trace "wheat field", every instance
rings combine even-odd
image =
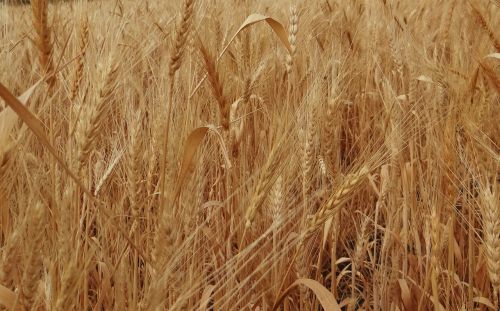
[[[61,1],[34,0],[24,3],[0,2],[0,310],[500,310],[500,2],[496,0],[352,0],[296,0]]]

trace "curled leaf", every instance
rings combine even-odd
[[[264,15],[258,14],[250,14],[246,19],[241,25],[222,51],[217,58],[217,63],[225,53],[231,44],[241,31],[251,25],[264,21],[268,24],[288,51],[291,52],[291,46],[289,41],[287,32],[284,27],[280,22],[273,18]],[[204,80],[206,79],[207,75],[205,75],[196,86],[190,95],[190,99],[195,94],[200,87]]]
[[[321,305],[325,311],[340,311],[341,309],[335,298],[331,292],[321,284],[315,280],[302,278],[295,281],[281,296],[277,301],[273,308],[273,311],[277,309],[286,296],[290,293],[293,288],[302,285],[307,287],[313,291]]]
[[[184,181],[194,158],[195,154],[209,129],[209,127],[206,126],[197,128],[190,133],[187,140],[182,159],[182,162],[176,187],[174,199],[176,199],[180,193]]]
[[[250,14],[247,18],[242,24],[235,34],[231,39],[228,44],[229,45],[241,31],[249,26],[259,22],[264,21],[269,25],[278,37],[287,50],[291,53],[291,46],[288,40],[288,36],[286,31],[283,25],[279,22],[273,18],[264,15],[258,14]]]
[[[180,194],[184,182],[188,174],[190,168],[193,163],[194,157],[196,153],[204,138],[209,131],[213,131],[217,136],[219,144],[220,143],[226,163],[226,169],[230,169],[231,165],[228,154],[221,135],[215,128],[213,125],[210,125],[197,128],[191,132],[187,139],[186,145],[185,147],[178,179],[177,184],[174,195],[174,200],[176,200]]]

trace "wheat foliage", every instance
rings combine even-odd
[[[2,309],[57,310],[498,310],[500,306],[500,216],[498,183],[500,131],[498,124],[500,87],[499,47],[500,11],[497,1],[466,0],[418,1],[285,1],[158,1],[60,1],[32,0],[30,4],[0,0],[0,304]]]

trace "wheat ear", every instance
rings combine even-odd
[[[302,234],[302,239],[313,233],[318,229],[322,227],[325,222],[336,214],[336,211],[342,207],[350,197],[360,186],[369,174],[370,170],[368,166],[364,165],[355,173],[347,176],[337,191],[332,194],[325,204],[323,204],[320,208],[310,219],[308,226]]]
[[[472,1],[469,1],[469,3],[476,19],[480,25],[486,32],[488,36],[493,44],[496,50],[496,51],[500,51],[500,39],[497,38],[495,32],[485,17]]]
[[[190,27],[192,23],[191,19],[193,14],[195,0],[185,0],[183,7],[182,19],[177,28],[176,33],[176,37],[173,51],[171,55],[169,66],[169,77],[172,79],[176,72],[180,67],[184,53],[185,49],[186,42],[188,37]]]
[[[302,156],[302,169],[303,181],[302,179],[304,202],[307,206],[307,199],[312,189],[313,176],[315,160],[316,160],[315,155],[316,140],[317,128],[317,108],[313,107],[309,117],[307,121],[307,129],[305,135],[305,140],[303,145]]]
[[[165,196],[165,178],[167,162],[167,152],[169,136],[171,118],[173,103],[173,91],[175,74],[180,67],[185,48],[189,30],[192,23],[195,0],[184,0],[183,11],[181,21],[178,25],[176,32],[176,37],[173,51],[172,52],[169,64],[169,73],[168,71],[169,78],[168,101],[165,126],[163,131],[164,135],[164,139],[162,149],[160,168],[159,193],[160,191],[160,207],[163,208]]]
[[[4,176],[8,170],[11,158],[12,149],[12,145],[11,144],[7,144],[7,146],[2,146],[0,150],[0,176]]]
[[[279,142],[271,151],[260,175],[248,207],[245,214],[245,227],[248,228],[250,227],[258,210],[261,206],[272,187],[278,177],[275,173],[279,168],[282,156],[279,150],[281,147]]]
[[[20,251],[19,246],[22,241],[22,234],[23,228],[19,227],[8,237],[6,244],[2,247],[2,253],[0,269],[0,283],[5,286],[10,287],[13,283],[15,267],[20,259]]]
[[[498,305],[498,296],[500,293],[500,208],[498,204],[499,200],[490,189],[484,189],[481,194],[481,200],[483,207],[481,210],[483,217],[484,244],[486,255],[488,271],[490,279],[494,291],[497,307]]]
[[[41,68],[44,74],[49,75],[53,73],[52,50],[52,45],[51,40],[50,29],[48,23],[48,0],[31,0],[33,15],[33,22],[37,35],[36,43],[39,51],[39,59]],[[47,81],[48,84],[52,86],[55,81],[55,76],[51,76]]]
[[[70,100],[73,101],[77,95],[80,87],[83,76],[84,63],[85,57],[87,50],[89,34],[89,28],[88,19],[85,17],[81,23],[80,29],[79,48],[79,55],[77,56],[76,63],[75,71],[73,81],[71,87]]]
[[[290,43],[291,48],[290,52],[286,55],[286,71],[287,75],[290,75],[293,67],[294,60],[297,44],[296,44],[298,28],[298,23],[299,19],[297,10],[297,6],[291,6],[290,9],[289,26],[289,30],[288,39]]]
[[[129,180],[129,194],[132,212],[133,222],[137,227],[141,211],[142,204],[140,200],[142,189],[142,150],[142,146],[143,146],[141,138],[142,131],[141,130],[141,114],[138,114],[133,122],[130,135],[129,160],[127,163],[127,169]]]
[[[274,184],[271,189],[269,196],[269,212],[272,220],[274,224],[278,225],[282,223],[284,219],[283,206],[283,178],[280,174],[277,178]]]
[[[221,81],[212,56],[210,55],[208,51],[200,41],[199,46],[200,51],[203,58],[208,77],[211,87],[213,95],[218,103],[220,114],[221,124],[224,129],[227,130],[229,129],[229,106],[226,98],[224,94]]]
[[[368,240],[368,230],[369,218],[366,216],[361,225],[361,227],[357,235],[357,240],[351,264],[352,269],[351,290],[351,297],[357,299],[356,286],[356,276],[362,266],[362,262],[364,261],[366,251],[366,247]],[[351,308],[352,304],[348,307]]]
[[[107,115],[109,109],[116,83],[118,72],[118,63],[113,61],[107,73],[106,78],[100,89],[99,96],[97,103],[85,108],[87,108],[81,122],[80,120],[77,130],[75,134],[78,147],[78,154],[77,163],[78,171],[80,172],[89,157],[97,137]]]
[[[78,286],[80,282],[82,272],[81,271],[81,267],[77,267],[76,259],[72,256],[68,258],[68,262],[64,265],[64,269],[60,282],[60,287],[55,304],[55,310],[70,310],[72,306],[74,306],[75,301],[73,300],[78,290]]]
[[[18,298],[21,305],[27,310],[32,310],[33,304],[38,288],[38,283],[42,276],[42,253],[41,255],[45,220],[45,207],[40,203],[38,203],[33,210],[31,219],[33,224],[30,228],[32,238],[29,239],[31,246],[30,251],[23,275],[22,283]]]

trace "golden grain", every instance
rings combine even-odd
[[[500,302],[498,175],[500,131],[497,118],[500,95],[498,27],[500,8],[495,1],[466,0],[418,1],[234,1],[60,1],[32,0],[29,6],[0,1],[0,85],[5,102],[0,104],[0,304],[28,310],[298,310],[340,309],[357,310],[447,310],[498,309]]]

